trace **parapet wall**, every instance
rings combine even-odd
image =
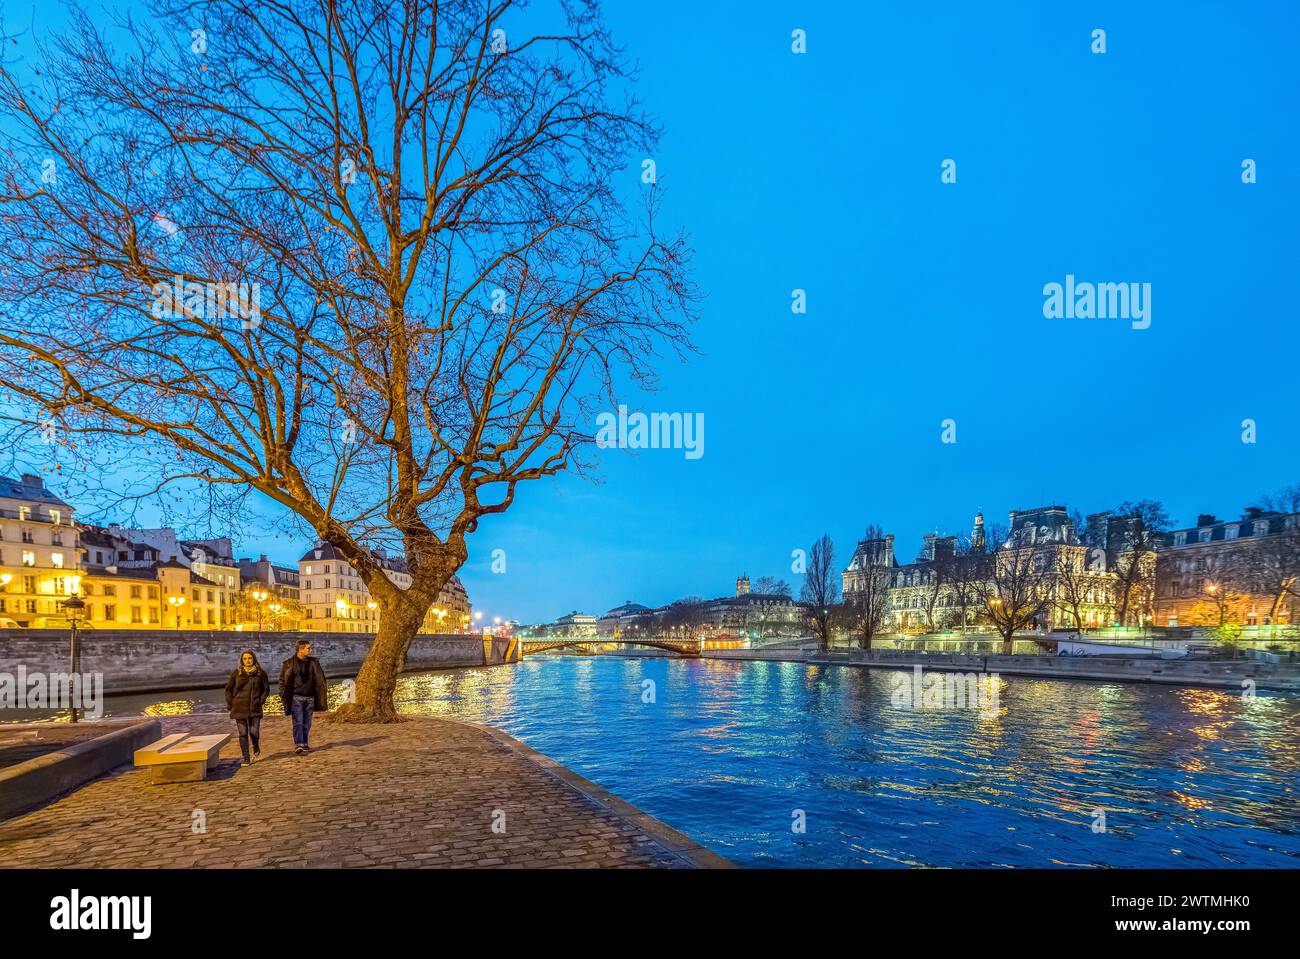
[[[243,651],[251,649],[275,683],[280,664],[294,653],[297,640],[307,639],[329,677],[354,676],[370,646],[370,636],[307,632],[110,631],[97,630],[81,633],[80,670],[84,673],[104,673],[104,691],[110,695],[129,693],[223,686]],[[502,664],[520,660],[518,644],[509,638],[467,635],[420,634],[411,644],[406,663],[407,671]],[[69,672],[70,642],[67,630],[0,630],[0,672],[14,673],[20,664],[30,672]]]

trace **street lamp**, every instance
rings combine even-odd
[[[184,596],[179,596],[173,595],[168,597],[168,603],[173,607],[176,623],[176,627],[179,632],[181,625],[181,608],[185,604],[186,600]]]
[[[69,684],[69,693],[75,688],[79,688],[79,684],[74,688],[74,677],[79,677],[79,661],[80,655],[78,629],[77,628],[85,609],[85,604],[78,596],[72,595],[65,600],[64,605],[65,614],[69,622],[70,632],[70,650],[71,672]],[[76,696],[70,698],[71,712],[71,723],[77,723],[79,718],[79,711]]]
[[[259,634],[262,630],[262,622],[263,612],[262,605],[268,597],[269,594],[265,591],[260,589],[255,589],[250,594],[257,604],[257,626]]]
[[[278,603],[271,603],[268,608],[272,614],[276,630],[278,631],[278,618],[283,608],[282,604]]]

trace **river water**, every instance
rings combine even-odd
[[[746,866],[1211,867],[1300,867],[1300,696],[1262,693],[1248,700],[1233,692],[1154,685],[1002,678],[994,708],[916,708],[898,695],[905,672],[801,664],[648,658],[538,656],[511,668],[467,669],[408,675],[399,683],[399,708],[406,713],[460,718],[497,726],[738,863]],[[106,714],[173,714],[222,708],[220,691],[110,698]]]

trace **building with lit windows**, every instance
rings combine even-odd
[[[1156,626],[1217,626],[1223,624],[1258,626],[1295,624],[1300,593],[1300,513],[1274,511],[1250,506],[1237,519],[1223,520],[1209,514],[1199,515],[1196,526],[1168,532],[1156,566]]]
[[[299,560],[299,599],[302,609],[301,629],[311,631],[357,633],[376,633],[378,628],[379,608],[356,571],[334,546],[320,542]],[[421,632],[440,633],[469,632],[471,611],[467,594],[458,577],[452,576],[425,617]],[[377,553],[376,557],[386,576],[400,588],[409,587],[412,578],[404,560]]]
[[[61,627],[67,625],[62,603],[79,589],[79,534],[73,518],[73,508],[48,489],[39,475],[23,474],[17,479],[0,476],[0,618],[25,627]]]

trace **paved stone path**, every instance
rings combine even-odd
[[[147,771],[124,767],[44,807],[0,823],[0,867],[133,867],[156,868],[225,867],[682,867],[726,864],[675,832],[560,767],[548,764],[508,737],[478,727],[428,718],[383,727],[315,723],[310,756],[294,756],[288,718],[268,716],[263,723],[262,758],[249,767],[240,767],[237,737],[222,750],[220,766],[206,782],[151,786]],[[233,731],[233,722],[223,716],[165,718],[164,733]]]

